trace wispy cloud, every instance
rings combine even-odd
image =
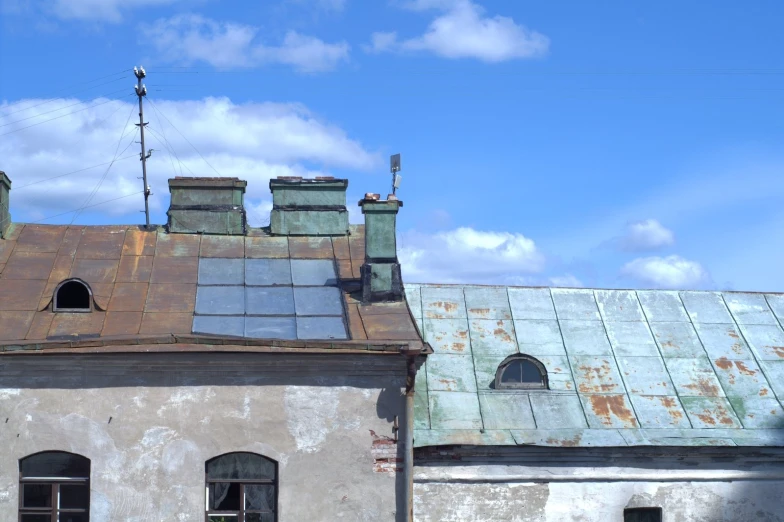
[[[639,252],[652,251],[671,246],[675,244],[675,237],[673,232],[654,219],[646,219],[646,220],[631,222],[627,224],[622,235],[614,238],[608,242],[608,245],[619,250],[627,252]]]
[[[311,73],[332,70],[341,62],[348,60],[350,48],[347,42],[327,43],[315,37],[289,31],[279,45],[267,45],[258,41],[259,28],[253,26],[227,22],[220,22],[197,15],[180,15],[158,20],[150,26],[143,29],[145,40],[153,44],[165,61],[188,64],[200,62],[223,68],[247,68],[270,64],[281,64],[291,66],[301,72]]]
[[[638,258],[624,265],[621,270],[621,274],[630,278],[637,282],[657,288],[682,289],[702,288],[711,283],[710,275],[701,264],[695,261],[688,260],[676,255],[664,257],[650,257]]]
[[[381,159],[338,127],[322,120],[300,104],[256,103],[236,104],[226,98],[207,98],[202,100],[180,101],[154,100],[145,107],[145,115],[149,122],[145,145],[156,150],[148,162],[148,178],[154,194],[151,200],[153,211],[162,212],[167,206],[167,179],[175,175],[215,176],[214,167],[222,176],[236,176],[249,181],[246,198],[251,224],[263,224],[268,217],[264,201],[269,199],[268,180],[276,176],[291,175],[310,177],[327,174],[330,168],[366,171],[381,164]],[[113,165],[93,201],[98,203],[141,190],[137,137],[134,125],[138,106],[130,100],[95,100],[91,102],[60,99],[11,115],[6,114],[47,101],[30,99],[9,107],[0,104],[0,135],[62,113],[67,116],[24,130],[5,135],[0,141],[0,155],[3,159],[2,168],[14,182],[11,198],[11,209],[16,220],[40,219],[80,207],[109,165],[86,170],[82,169],[110,161],[118,149],[124,159]],[[141,196],[119,200],[91,211],[101,215],[100,221],[138,222]],[[15,124],[4,125],[18,119],[67,106],[64,110]],[[58,175],[80,170],[77,174],[41,181]],[[68,222],[68,215],[52,222]]]
[[[410,9],[419,11],[436,10],[441,13],[431,22],[423,35],[406,39],[398,39],[397,32],[376,32],[371,37],[371,44],[365,47],[368,52],[401,51],[416,51],[429,52],[449,59],[472,58],[487,62],[500,62],[509,60],[540,57],[547,53],[549,46],[549,39],[536,31],[532,31],[517,23],[511,17],[499,16],[485,16],[485,11],[483,7],[469,0],[415,0],[405,5]]]
[[[186,0],[136,0],[132,1],[118,0],[1,0],[0,5],[0,11],[5,10],[12,13],[26,13],[41,12],[63,20],[79,20],[93,22],[120,23],[130,11],[148,9],[148,8],[186,2]]]
[[[292,3],[306,5],[318,8],[327,11],[340,11],[344,10],[347,2],[347,0],[287,0]]]
[[[522,284],[533,274],[537,274],[544,269],[545,259],[532,240],[520,234],[505,232],[481,231],[466,227],[456,229],[431,235],[412,232],[401,235],[399,246],[399,255],[402,266],[404,280],[411,282]]]

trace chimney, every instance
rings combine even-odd
[[[232,235],[244,235],[246,231],[246,215],[243,202],[247,182],[238,178],[226,177],[177,177],[168,180],[171,199],[169,210],[167,211],[169,233],[198,233]]]
[[[279,177],[271,180],[269,186],[272,193],[273,205],[270,220],[270,231],[274,235],[297,236],[301,235],[314,236],[344,236],[348,234],[349,225],[346,204],[346,191],[349,180],[330,177],[318,177],[314,179],[304,179],[300,177]]]
[[[2,170],[0,173],[0,239],[5,238],[5,234],[11,224],[10,207],[10,199],[11,181]]]
[[[380,194],[368,194],[358,203],[365,217],[365,261],[361,268],[363,302],[394,301],[401,301],[403,297],[403,290],[400,266],[397,258],[396,245],[396,216],[403,203],[393,195],[389,195],[387,200],[380,200]]]

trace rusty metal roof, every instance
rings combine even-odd
[[[435,350],[417,376],[415,443],[418,447],[456,444],[483,445],[605,446],[676,445],[784,446],[784,329],[784,295],[727,292],[604,290],[405,284],[407,300],[423,337]],[[547,370],[550,390],[494,390],[497,366],[510,355],[520,353],[537,358]]]
[[[419,339],[405,303],[381,304],[365,307],[358,301],[360,267],[364,260],[364,226],[352,226],[349,237],[272,237],[260,229],[251,229],[246,237],[167,233],[162,227],[148,232],[136,226],[65,226],[13,224],[0,242],[0,343],[10,345],[24,341],[27,345],[54,338],[137,336],[201,333],[266,339],[399,341]],[[67,278],[79,278],[88,283],[93,293],[95,309],[90,313],[52,313],[52,297],[56,286]]]

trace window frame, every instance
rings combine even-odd
[[[236,451],[222,454],[212,458],[205,462],[205,522],[209,522],[210,516],[218,516],[225,515],[237,517],[236,522],[245,522],[245,515],[249,513],[252,514],[258,513],[265,514],[271,513],[269,511],[259,510],[246,510],[244,501],[245,497],[245,485],[270,485],[274,487],[274,494],[272,512],[273,522],[278,522],[279,469],[279,465],[277,461],[259,453],[243,451]],[[261,457],[273,463],[274,467],[274,478],[270,479],[210,479],[207,470],[210,463],[223,457],[240,453],[246,453]],[[210,484],[216,484],[218,483],[228,483],[239,484],[240,488],[240,509],[235,511],[227,510],[210,510]],[[230,522],[235,522],[233,519],[229,519]]]
[[[498,367],[494,383],[494,388],[498,390],[549,390],[549,384],[547,371],[544,365],[540,361],[533,357],[525,354],[515,354],[505,358]],[[539,372],[542,382],[532,383],[523,382],[517,383],[502,382],[503,375],[510,365],[518,361],[525,361],[533,364]]]
[[[84,280],[77,278],[68,278],[68,279],[61,281],[56,287],[53,294],[52,301],[53,306],[52,310],[56,313],[92,313],[94,308],[93,303],[93,293],[89,284]],[[63,286],[70,283],[78,283],[84,286],[88,293],[88,308],[64,308],[58,306],[58,295]]]
[[[19,476],[18,515],[17,520],[21,522],[24,515],[49,515],[51,522],[58,522],[60,513],[74,513],[86,515],[86,520],[90,520],[90,507],[91,503],[90,484],[91,463],[89,459],[81,455],[64,451],[52,450],[31,454],[19,459]],[[56,453],[72,455],[86,461],[88,468],[88,477],[41,477],[37,476],[31,477],[23,477],[22,462],[26,459],[46,453]],[[60,508],[58,502],[61,485],[82,485],[86,487],[88,492],[87,508]],[[33,485],[38,484],[51,486],[50,507],[24,507],[24,495],[25,485]]]

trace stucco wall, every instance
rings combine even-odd
[[[372,521],[396,519],[396,489],[402,489],[402,474],[378,465],[379,445],[392,435],[392,420],[397,414],[403,426],[404,400],[401,392],[405,371],[402,360],[365,357],[360,364],[346,356],[310,359],[262,354],[170,355],[148,357],[91,357],[79,359],[54,357],[5,358],[0,363],[0,507],[0,522],[17,521],[19,458],[48,449],[74,452],[91,459],[91,522],[203,521],[205,505],[204,464],[211,457],[234,451],[255,451],[279,462],[279,521],[326,520]]]
[[[578,453],[564,453],[560,459],[554,451],[538,460],[534,452],[522,459],[507,455],[482,464],[480,459],[474,459],[475,464],[425,463],[421,458],[415,461],[415,520],[422,522],[448,521],[475,522],[505,521],[532,522],[623,522],[623,509],[638,507],[662,507],[664,522],[784,522],[784,464],[780,450],[772,450],[771,454],[733,457],[732,452],[742,448],[726,448],[727,453],[700,454],[697,448],[678,450],[680,455],[666,456],[607,457],[599,453],[591,456],[591,449]],[[465,455],[450,455],[465,461]]]

